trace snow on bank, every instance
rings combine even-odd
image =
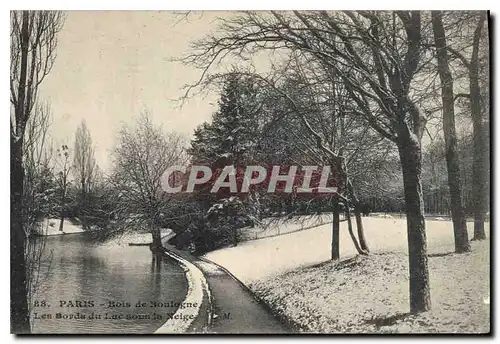
[[[314,265],[330,259],[331,233],[331,223],[320,226],[283,235],[239,243],[237,247],[230,247],[207,253],[205,257],[223,266],[246,284],[269,278],[293,269]],[[396,252],[407,253],[406,219],[393,219],[364,217],[363,221],[367,240],[371,251],[376,252],[392,251]],[[452,252],[454,243],[452,221],[426,221],[428,248],[429,253]],[[346,222],[341,222],[340,233],[340,250],[341,258],[353,257],[357,253],[348,235]],[[473,223],[467,223],[469,231],[469,237],[472,238],[473,230]],[[285,225],[281,230],[281,234],[289,230],[286,226],[294,226],[294,223]],[[486,223],[487,235],[489,235],[488,223]]]
[[[332,214],[320,214],[322,215],[306,216],[295,216],[288,220],[287,219],[286,225],[281,218],[269,218],[263,219],[259,226],[253,228],[249,227],[242,228],[238,230],[239,234],[241,240],[252,240],[269,237],[285,234],[307,229],[332,222]]]
[[[152,241],[152,237],[150,232],[146,232],[130,231],[131,232],[126,232],[116,236],[109,240],[104,243],[104,246],[108,247],[123,246],[129,246],[129,243],[136,244],[150,244]],[[171,229],[163,228],[160,231],[162,239],[173,234],[173,232]]]
[[[364,217],[365,232],[372,254],[367,257],[356,257],[356,251],[348,235],[346,222],[341,222],[340,244],[341,262],[330,262],[331,224],[264,239],[242,242],[236,247],[230,247],[208,253],[205,257],[223,266],[246,284],[272,307],[307,331],[320,332],[488,332],[490,323],[489,304],[490,277],[489,240],[471,243],[473,252],[459,255],[452,253],[454,248],[453,229],[451,221],[427,220],[426,225],[433,310],[417,316],[409,316],[408,283],[406,219]],[[467,223],[470,239],[473,233],[473,222]],[[489,238],[489,223],[486,223],[486,233]],[[288,230],[282,227],[282,233]]]
[[[154,332],[155,334],[186,333],[188,329],[198,316],[203,302],[204,294],[210,299],[210,293],[206,279],[201,270],[193,264],[173,252],[167,252],[166,254],[178,262],[184,271],[188,282],[188,288],[186,296],[183,302],[185,304],[190,304],[194,306],[192,307],[178,308],[174,315],[170,319]]]
[[[40,225],[38,232],[40,235],[47,236],[59,235],[77,233],[81,233],[85,230],[80,226],[72,223],[70,220],[66,219],[63,224],[63,229],[61,232],[59,229],[60,223],[60,219],[45,219]]]
[[[373,254],[365,257],[359,256],[339,262],[327,262],[318,266],[298,269],[282,275],[253,284],[252,289],[275,310],[299,326],[304,332],[328,333],[486,333],[490,331],[489,293],[490,287],[489,241],[472,242],[472,253],[429,257],[432,310],[418,315],[409,315],[408,276],[408,257],[403,253],[395,253]]]

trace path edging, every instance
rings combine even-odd
[[[171,258],[178,262],[185,272],[186,277],[188,284],[188,289],[184,303],[196,303],[198,307],[187,307],[182,310],[180,306],[172,317],[166,321],[163,325],[154,332],[154,334],[159,334],[186,333],[188,329],[194,321],[199,315],[201,306],[203,302],[204,293],[206,293],[210,301],[211,294],[206,279],[200,269],[190,262],[178,255],[170,251],[165,251],[164,253]],[[185,316],[188,315],[193,319],[186,320],[182,320],[181,315]],[[211,318],[211,314],[209,314],[209,323]]]

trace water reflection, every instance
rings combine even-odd
[[[41,280],[36,296],[32,301],[46,301],[50,307],[44,308],[39,307],[34,309],[40,318],[42,314],[49,314],[53,318],[33,320],[33,333],[152,333],[166,321],[168,314],[177,311],[174,307],[155,308],[149,307],[134,307],[139,302],[159,301],[176,303],[183,301],[187,283],[183,271],[174,262],[153,259],[148,246],[137,246],[109,248],[94,244],[88,234],[74,234],[47,238],[46,246],[40,268]],[[76,304],[75,301],[87,301],[87,307],[67,307]],[[155,317],[158,319],[136,319],[138,315]],[[68,318],[72,315],[78,319],[56,319],[58,314]],[[93,301],[94,307],[88,307]],[[95,319],[98,315],[102,319]]]

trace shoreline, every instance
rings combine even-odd
[[[445,256],[429,256],[429,267],[431,278],[431,295],[433,307],[429,311],[418,314],[410,314],[407,291],[407,255],[397,252],[379,252],[366,256],[357,256],[337,261],[327,261],[321,264],[293,270],[252,284],[250,288],[280,316],[297,325],[303,333],[356,334],[404,333],[409,334],[433,333],[440,334],[454,333],[461,334],[486,334],[491,331],[490,322],[491,317],[489,301],[485,301],[489,296],[485,268],[473,275],[478,261],[487,259],[489,241],[473,242],[473,251],[467,255],[451,253]],[[464,271],[457,273],[461,267]]]
[[[121,247],[136,246],[149,246],[152,242],[152,237],[150,232],[145,232],[129,231],[117,235],[103,242],[101,245],[105,247],[117,246]],[[160,231],[162,242],[167,237],[176,235],[171,229],[162,228]]]
[[[472,253],[454,254],[452,223],[448,221],[427,221],[429,268],[431,279],[431,295],[434,306],[432,310],[421,315],[409,315],[408,290],[408,263],[405,219],[385,218],[364,218],[366,222],[366,232],[372,249],[370,255],[363,257],[357,255],[346,233],[345,224],[341,224],[341,261],[331,261],[330,252],[331,228],[328,224],[283,235],[242,242],[235,247],[228,247],[207,253],[203,257],[221,266],[233,274],[270,307],[276,315],[308,333],[488,333],[490,317],[489,305],[483,299],[489,300],[490,289],[488,276],[489,268],[490,238],[485,241],[471,242]],[[469,222],[469,235],[472,235],[472,226]],[[456,314],[463,315],[463,319],[458,318]]]
[[[192,263],[171,251],[166,250],[163,255],[175,260],[184,271],[188,284],[188,289],[184,301],[180,303],[178,308],[167,321],[154,332],[154,334],[187,334],[190,327],[201,315],[200,313],[205,297],[210,299],[210,291],[205,277],[201,270]],[[191,307],[183,307],[183,305],[191,305]]]

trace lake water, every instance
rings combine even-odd
[[[32,301],[33,308],[32,317],[38,317],[32,321],[32,333],[152,333],[167,321],[168,317],[177,310],[179,303],[183,301],[186,293],[187,283],[183,270],[172,260],[164,260],[159,264],[153,264],[151,253],[148,246],[107,247],[94,243],[89,233],[47,237],[40,268],[40,280],[38,289]],[[157,302],[154,308],[151,302]]]

